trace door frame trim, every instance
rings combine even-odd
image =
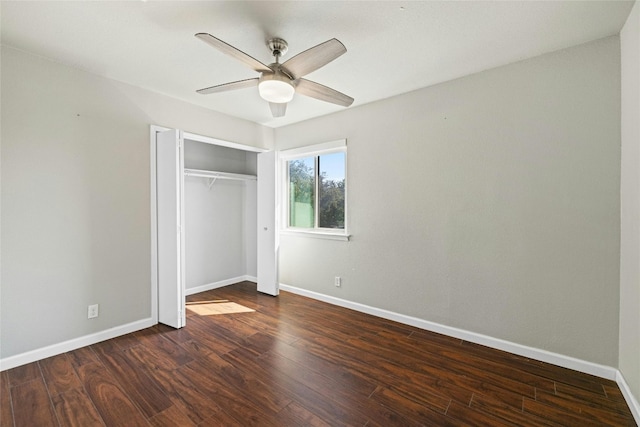
[[[158,311],[158,249],[157,211],[156,152],[156,145],[157,133],[173,129],[172,128],[150,124],[150,215],[151,273],[150,293],[151,301],[151,321],[157,325],[159,316]],[[183,139],[206,143],[231,148],[252,152],[260,153],[270,151],[269,149],[257,147],[183,131]]]

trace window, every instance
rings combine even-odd
[[[281,152],[284,167],[286,207],[285,229],[289,231],[346,236],[346,186],[346,149],[345,140]]]

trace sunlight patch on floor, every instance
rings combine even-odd
[[[186,308],[196,314],[203,316],[225,314],[256,312],[254,310],[244,306],[227,300],[217,300],[215,301],[206,301],[186,302]]]

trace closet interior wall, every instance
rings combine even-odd
[[[216,179],[211,186],[211,179],[200,177],[184,176],[185,227],[185,245],[186,295],[224,285],[233,280],[255,280],[257,273],[257,188],[256,180],[240,180]],[[257,175],[257,160],[256,153],[184,139],[184,169],[192,169],[250,175]]]

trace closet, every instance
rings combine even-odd
[[[184,307],[185,296],[245,280],[257,281],[257,291],[276,296],[278,292],[277,267],[275,168],[275,153],[252,147],[175,130],[152,130],[152,161],[155,147],[155,200],[157,276],[157,321],[178,328],[185,326],[186,319]]]
[[[257,270],[257,153],[184,139],[184,143],[185,267],[186,278],[185,285],[185,294],[189,295],[244,280],[256,281]]]

